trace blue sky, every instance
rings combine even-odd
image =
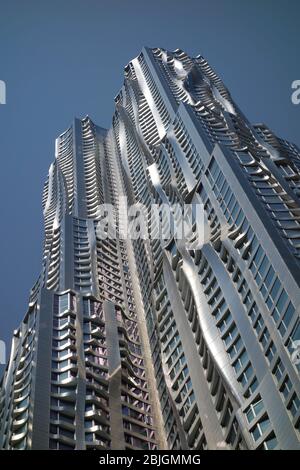
[[[298,0],[279,1],[273,0],[148,0],[68,0],[36,1],[0,0],[0,80],[5,80],[7,87],[7,104],[0,106],[0,155],[1,159],[0,184],[1,223],[0,240],[1,258],[0,339],[10,342],[12,332],[18,325],[25,313],[29,290],[35,281],[41,268],[42,228],[41,193],[49,166],[54,157],[54,138],[69,126],[74,116],[82,117],[88,114],[102,127],[110,126],[114,103],[113,99],[122,84],[124,66],[145,46],[171,49],[180,48],[192,55],[203,54],[224,81],[240,108],[252,122],[265,122],[278,134],[300,145],[299,125],[300,119],[300,106],[293,105],[290,98],[292,81],[300,78],[299,51],[299,24],[300,4]]]

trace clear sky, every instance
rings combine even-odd
[[[49,166],[54,157],[54,141],[56,136],[67,128],[75,115],[81,117],[89,114],[96,123],[104,127],[110,126],[114,106],[113,99],[122,84],[124,66],[139,53],[144,45],[170,49],[181,48],[191,55],[202,54],[221,76],[240,108],[252,122],[265,122],[278,134],[300,145],[300,105],[296,106],[291,103],[291,82],[300,78],[299,48],[300,0],[58,0],[0,0],[0,80],[5,80],[7,87],[7,105],[0,105],[0,188],[1,220],[0,243],[1,257],[0,280],[1,289],[0,304],[0,339],[10,342],[13,329],[17,327],[26,310],[29,291],[41,270],[42,226],[41,193]]]

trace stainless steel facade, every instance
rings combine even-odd
[[[300,401],[299,361],[295,353],[300,336],[299,306],[300,302],[300,153],[297,147],[277,137],[265,125],[251,125],[233,101],[227,89],[202,56],[191,58],[182,51],[144,48],[140,55],[126,66],[124,85],[115,99],[116,106],[111,129],[107,131],[94,125],[89,118],[78,121],[56,140],[56,160],[50,169],[44,193],[45,241],[42,273],[31,294],[28,313],[14,336],[11,357],[1,385],[0,444],[2,448],[40,448],[229,449],[299,449]],[[204,240],[196,248],[172,235],[163,242],[158,237],[144,240],[98,239],[96,229],[98,205],[108,201],[118,207],[118,198],[125,195],[133,203],[141,203],[147,208],[151,232],[158,230],[149,216],[152,204],[172,206],[175,221],[179,216],[176,207],[204,205]],[[190,230],[189,241],[196,240],[196,230]],[[195,210],[191,221],[197,224]]]

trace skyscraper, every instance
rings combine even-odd
[[[147,367],[149,360],[138,313],[139,303],[135,300],[132,274],[133,270],[125,242],[117,239],[101,240],[97,237],[95,222],[97,208],[100,204],[117,202],[118,186],[115,153],[112,133],[96,126],[87,118],[82,120],[75,119],[74,124],[56,140],[56,160],[50,168],[43,196],[45,235],[42,273],[31,293],[28,311],[20,328],[14,335],[11,358],[2,386],[5,400],[1,418],[1,444],[3,448],[62,449],[111,448],[115,449],[134,448],[155,449],[159,440],[159,431],[155,434],[153,424],[155,398],[150,399],[152,385],[148,382]]]
[[[300,399],[299,363],[300,325],[299,313],[300,297],[300,153],[297,147],[277,137],[264,125],[251,125],[233,101],[229,92],[202,56],[191,58],[182,51],[144,48],[140,55],[126,66],[123,87],[115,99],[116,106],[110,131],[99,128],[88,118],[78,121],[56,140],[56,159],[50,169],[44,192],[45,238],[42,273],[31,293],[28,312],[14,336],[11,355],[1,386],[0,443],[1,448],[198,449],[299,449]],[[151,236],[134,238],[117,235],[99,236],[99,207],[112,203],[114,225],[120,230],[120,200],[126,196],[130,204],[141,204]],[[170,208],[171,228],[168,237],[162,237],[159,224],[151,216],[153,207],[158,207],[161,222],[163,206]],[[182,239],[173,230],[187,203],[191,209],[189,216],[190,229]],[[203,217],[199,220],[198,206],[203,207]],[[199,222],[203,235],[198,239]]]

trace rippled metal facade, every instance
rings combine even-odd
[[[265,125],[251,125],[233,101],[227,89],[202,56],[191,58],[182,51],[144,48],[140,55],[126,66],[124,85],[115,99],[116,105],[111,129],[107,131],[94,125],[89,118],[79,121],[57,139],[55,163],[51,166],[44,193],[45,242],[42,274],[31,294],[29,310],[20,328],[14,336],[11,358],[2,382],[0,445],[4,448],[84,448],[253,449],[299,449],[300,400],[299,357],[296,350],[300,335],[299,307],[300,303],[300,153],[297,147],[277,137]],[[118,198],[125,195],[131,203],[140,202],[147,208],[152,232],[158,231],[150,217],[152,204],[182,207],[187,204],[204,206],[203,241],[196,248],[172,235],[162,243],[159,237],[145,240],[98,240],[96,231],[97,207],[106,201],[118,205]],[[190,232],[188,242],[196,241],[196,229]],[[180,216],[174,208],[174,221]],[[197,225],[195,211],[191,221]]]
[[[148,384],[147,363],[147,346],[142,339],[141,308],[135,297],[132,276],[133,268],[125,241],[114,239],[104,240],[98,237],[96,228],[97,208],[104,203],[114,203],[118,198],[119,186],[112,133],[96,126],[88,118],[81,120],[75,119],[74,124],[56,140],[56,161],[51,165],[43,196],[43,204],[45,223],[45,238],[42,274],[31,292],[28,312],[19,330],[15,332],[10,362],[5,373],[2,384],[1,448],[34,449],[155,449],[160,441],[159,430],[154,430],[154,423],[155,387]]]

